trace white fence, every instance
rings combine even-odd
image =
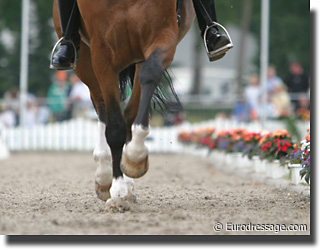
[[[97,122],[89,120],[84,120],[78,119],[64,122],[45,125],[40,125],[29,128],[22,128],[2,129],[1,136],[4,143],[10,151],[93,151],[95,146],[98,134],[98,129]],[[181,147],[177,140],[178,128],[152,128],[146,142],[150,152],[175,153],[180,151]]]
[[[98,129],[97,122],[89,120],[85,120],[77,119],[59,123],[44,125],[40,125],[30,128],[24,128],[0,129],[0,140],[7,146],[10,151],[93,151],[96,141],[98,133]],[[205,127],[214,127],[218,129],[245,128],[251,131],[257,131],[261,130],[261,125],[257,123],[244,124],[229,120],[212,120],[196,124],[184,124],[178,127],[152,127],[146,142],[150,152],[155,153],[177,153],[182,152],[183,148],[177,139],[179,131]],[[282,128],[286,128],[284,123],[276,121],[272,122],[270,121],[267,125],[266,129],[273,131]],[[311,127],[309,123],[297,123],[301,136],[306,135],[306,129]]]

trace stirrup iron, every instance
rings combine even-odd
[[[212,24],[207,26],[204,33],[203,38],[204,45],[208,56],[210,58],[219,56],[223,54],[229,50],[229,49],[233,48],[233,44],[230,36],[227,30],[220,24],[216,22],[212,22]],[[230,42],[224,46],[216,50],[210,52],[206,41],[207,31],[211,28],[219,26],[224,32],[228,38]]]
[[[50,67],[51,69],[64,70],[74,70],[76,67],[77,55],[77,50],[75,45],[73,41],[68,39],[66,39],[63,37],[61,37],[57,42],[53,48],[52,51],[50,61]],[[70,43],[72,46],[74,50],[74,61],[75,62],[71,63],[71,66],[66,68],[59,68],[54,66],[53,64],[53,60],[54,54],[58,46],[64,41]]]

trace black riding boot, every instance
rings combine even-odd
[[[208,56],[210,61],[215,61],[220,59],[225,56],[226,52],[233,47],[232,43],[228,36],[224,34],[220,34],[218,29],[216,13],[214,0],[193,0],[194,7],[196,12],[198,23],[201,31],[201,35],[204,39],[207,51]]]
[[[58,70],[67,70],[72,69],[76,66],[74,65],[76,53],[79,48],[80,44],[80,36],[78,31],[80,24],[80,16],[79,11],[76,0],[58,0],[58,8],[59,12],[62,35],[63,39],[60,44],[60,46],[58,50],[53,57],[51,67]]]

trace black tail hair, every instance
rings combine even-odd
[[[165,113],[174,111],[178,111],[182,110],[182,106],[173,86],[172,78],[168,70],[165,70],[162,78],[160,83],[155,90],[154,94],[152,99],[151,110],[154,109],[162,113]],[[125,100],[129,97],[128,88],[132,89],[134,80],[135,70],[135,64],[132,64],[122,71],[119,75],[119,81],[120,97],[121,101]],[[172,93],[168,93],[167,88],[170,92]]]
[[[122,71],[120,72],[119,77],[119,84],[120,96],[120,100],[123,101],[127,98],[129,97],[128,88],[132,89],[133,87],[134,78],[135,72],[135,64],[132,64],[126,68]]]

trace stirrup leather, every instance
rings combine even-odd
[[[64,70],[74,70],[76,68],[77,54],[77,50],[75,45],[73,41],[68,39],[66,39],[63,37],[61,37],[57,42],[53,48],[52,50],[50,62],[50,67],[51,69]],[[71,63],[70,67],[63,68],[59,68],[53,65],[53,60],[54,54],[57,48],[62,42],[67,42],[71,44],[74,50],[74,61],[75,62]]]
[[[209,58],[216,57],[221,55],[228,51],[229,49],[233,48],[233,44],[230,36],[227,30],[220,24],[216,22],[212,22],[212,24],[207,26],[204,33],[203,38],[203,40],[206,51]],[[207,32],[210,28],[217,27],[217,26],[221,28],[229,39],[230,43],[216,50],[210,52],[206,41]]]

